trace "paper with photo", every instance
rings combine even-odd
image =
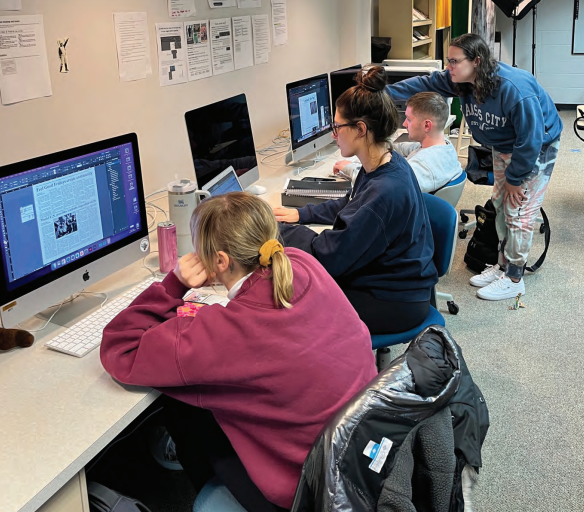
[[[168,0],[168,7],[169,17],[171,18],[192,17],[196,15],[196,11],[195,0]]]
[[[212,69],[209,36],[209,20],[199,20],[201,21],[185,22],[185,39],[187,47],[188,80],[193,81],[213,76]]]
[[[187,82],[187,52],[185,46],[184,24],[181,22],[172,22],[168,23],[156,23],[156,41],[158,53],[159,69],[159,82],[161,86],[165,86],[174,85]]]
[[[218,75],[229,72],[234,71],[233,43],[232,38],[231,18],[223,18],[210,21],[211,50],[213,70],[213,75]]]
[[[0,0],[0,11],[4,10],[11,11],[18,11],[22,10],[22,1],[20,0]]]
[[[147,19],[147,14],[144,12],[129,12],[125,13],[114,13],[114,24],[116,39],[118,62],[119,76],[121,81],[131,81],[143,79],[152,74],[150,47]]]
[[[236,70],[252,66],[254,65],[253,56],[253,42],[251,20],[251,16],[240,16],[232,18],[234,43],[234,65]]]
[[[243,8],[260,8],[261,6],[261,0],[237,0],[238,6],[238,8],[242,9]]]
[[[272,6],[272,16],[273,38],[273,44],[276,46],[282,45],[286,43],[288,39],[287,14],[287,9],[286,0],[271,0]]]
[[[254,53],[254,60],[256,65],[268,63],[269,59],[269,54],[271,49],[269,29],[269,16],[266,14],[262,15],[256,15],[252,16]]]
[[[36,98],[50,96],[52,95],[45,39],[43,20],[43,15],[25,15],[21,16],[6,16],[0,17],[0,92],[2,104],[6,105]]]
[[[209,0],[209,6],[212,8],[220,8],[235,7],[236,5],[236,0]]]

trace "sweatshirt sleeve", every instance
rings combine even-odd
[[[395,150],[402,156],[407,158],[413,151],[420,149],[421,145],[419,142],[402,142],[398,143],[393,144]]]
[[[122,383],[145,386],[160,387],[182,386],[186,384],[178,362],[178,354],[181,331],[189,326],[194,317],[177,318],[176,308],[184,304],[182,297],[188,289],[171,272],[162,283],[154,283],[134,300],[130,306],[121,312],[105,327],[100,352],[101,362],[108,373]]]
[[[350,191],[346,196],[340,199],[333,199],[316,205],[310,204],[298,209],[299,217],[299,222],[302,224],[309,224],[313,223],[318,224],[333,224],[338,213],[345,207],[349,200]]]
[[[512,154],[511,164],[506,168],[505,174],[507,182],[515,186],[521,185],[521,183],[533,170],[542,147],[545,131],[544,118],[538,98],[535,96],[531,96],[518,102],[511,110],[509,114],[509,118],[515,129],[516,137]]]
[[[422,92],[436,92],[445,97],[452,97],[456,96],[453,84],[451,80],[449,70],[439,72],[434,72],[430,75],[418,76],[407,79],[387,86],[386,89],[392,100],[399,101],[405,101],[415,94]]]

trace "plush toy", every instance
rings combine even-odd
[[[0,350],[9,350],[16,347],[20,347],[24,348],[29,347],[34,343],[34,336],[27,331],[18,329],[8,329],[0,328]]]

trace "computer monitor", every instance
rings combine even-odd
[[[332,105],[333,119],[336,112],[336,100],[347,90],[356,85],[355,76],[363,69],[361,64],[331,72],[330,77],[331,105]]]
[[[10,327],[144,257],[149,251],[148,227],[142,183],[141,168],[136,134],[133,133],[0,167],[0,225],[2,238],[0,284],[0,316],[4,327]]]
[[[328,74],[323,74],[317,76],[297,81],[286,85],[287,101],[288,105],[291,145],[291,151],[286,158],[286,163],[299,162],[332,142],[331,113]]]
[[[230,166],[234,168],[242,186],[252,193],[262,193],[260,187],[251,187],[259,178],[259,172],[250,118],[245,93],[233,97],[200,107],[185,113],[185,118],[194,166],[197,184],[200,189]]]

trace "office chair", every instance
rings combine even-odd
[[[451,206],[456,207],[461,196],[462,195],[467,177],[466,172],[463,170],[460,176],[454,180],[450,182],[445,186],[437,191],[433,194],[435,197],[439,197],[444,200],[448,202]]]
[[[434,253],[433,260],[440,278],[450,270],[455,250],[457,225],[457,214],[455,208],[442,199],[429,194],[423,194],[430,221],[434,245]],[[378,367],[383,365],[379,361],[387,361],[390,346],[409,342],[413,339],[428,326],[436,324],[445,327],[444,317],[432,304],[426,319],[419,325],[405,332],[392,334],[382,334],[372,335],[372,348],[378,350]],[[458,313],[459,309],[452,299],[448,304],[449,311],[453,314]],[[435,294],[437,299],[439,294]]]
[[[191,512],[246,512],[246,510],[233,496],[219,478],[215,476],[207,482],[201,491],[197,496]]]

